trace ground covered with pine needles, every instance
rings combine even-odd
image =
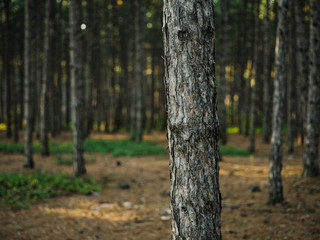
[[[91,142],[96,149],[105,148],[105,141],[120,141],[120,150],[115,151],[109,150],[105,152],[96,150],[85,154],[87,172],[93,177],[76,181],[72,176],[72,155],[65,150],[53,154],[45,158],[36,153],[34,158],[37,170],[22,169],[23,159],[21,152],[13,150],[9,153],[0,148],[0,195],[0,239],[29,240],[39,239],[44,240],[82,240],[97,239],[120,240],[164,240],[170,238],[169,155],[163,151],[167,143],[165,134],[156,133],[146,136],[146,140],[154,142],[157,147],[154,151],[136,155],[123,153],[123,146],[127,144],[125,135],[109,135],[96,133],[91,135]],[[230,134],[227,148],[222,148],[223,160],[220,164],[220,181],[222,197],[222,230],[224,239],[270,239],[315,240],[320,238],[320,178],[306,179],[300,177],[302,169],[302,149],[298,147],[294,154],[284,155],[283,180],[285,202],[281,205],[273,206],[267,205],[268,195],[268,158],[270,146],[262,143],[261,137],[257,139],[257,153],[251,156],[246,153],[248,139],[242,135]],[[10,189],[12,195],[6,199],[2,196],[9,189],[8,184],[17,184],[24,185],[24,191],[33,193],[28,200],[21,205],[9,204],[13,196],[17,196],[17,190]],[[71,133],[67,132],[53,140],[52,146],[61,145],[67,148],[71,138]],[[4,132],[0,132],[0,145],[9,144]],[[5,177],[13,173],[23,177],[10,181]],[[49,195],[44,195],[36,189],[43,189]],[[148,142],[144,149],[154,145]],[[49,183],[43,186],[40,182]],[[57,185],[65,187],[59,189]]]

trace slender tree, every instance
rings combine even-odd
[[[71,78],[71,91],[72,113],[73,133],[74,155],[74,170],[76,176],[84,175],[86,172],[84,159],[83,154],[83,130],[84,132],[83,123],[83,109],[84,105],[83,94],[84,87],[83,72],[83,59],[82,54],[83,38],[80,26],[81,26],[81,1],[77,0],[71,0],[70,4],[69,13],[71,31],[70,32],[70,56]]]
[[[269,142],[270,132],[270,100],[270,87],[271,83],[270,72],[270,18],[269,14],[270,6],[270,1],[266,0],[265,12],[265,16],[264,23],[265,21],[264,43],[264,63],[263,70],[264,78],[263,107],[263,140],[265,143]]]
[[[221,198],[219,190],[218,169],[219,152],[218,147],[218,135],[217,102],[215,72],[215,55],[214,38],[215,34],[214,15],[214,6],[212,0],[205,0],[200,2],[196,0],[188,1],[165,0],[163,12],[164,57],[165,65],[165,82],[167,98],[168,126],[168,135],[170,155],[171,195],[172,223],[172,230],[171,239],[209,239],[214,240],[221,239],[220,215],[221,209]]]
[[[275,204],[283,202],[283,195],[281,175],[282,163],[282,131],[284,120],[284,108],[286,84],[286,61],[287,37],[288,19],[287,15],[288,9],[288,0],[280,0],[278,10],[279,11],[278,15],[277,38],[275,53],[276,53],[275,77],[273,99],[273,111],[272,128],[271,149],[271,153],[269,163],[269,204]]]
[[[255,152],[255,140],[256,136],[255,131],[256,131],[257,113],[257,101],[258,95],[257,97],[258,89],[258,84],[260,76],[258,75],[260,74],[258,66],[259,47],[260,41],[259,35],[260,27],[259,17],[260,11],[260,4],[261,0],[258,0],[255,4],[255,10],[256,16],[255,14],[254,35],[255,33],[254,44],[253,66],[254,74],[254,83],[252,87],[251,94],[251,105],[250,114],[251,118],[250,127],[250,139],[248,151],[251,153]]]
[[[221,142],[224,146],[227,142],[227,128],[226,123],[227,121],[225,100],[227,88],[226,74],[225,67],[226,69],[226,64],[228,53],[227,49],[228,25],[228,0],[221,0],[220,3],[221,10],[220,37],[220,71],[219,88],[220,90],[218,94],[219,104],[219,114],[220,132],[220,136]]]
[[[135,17],[134,21],[135,31],[135,45],[134,77],[135,82],[134,87],[134,115],[132,131],[131,136],[132,139],[137,142],[141,142],[143,137],[144,117],[144,110],[145,106],[143,94],[144,94],[143,90],[144,82],[144,67],[145,51],[144,46],[145,38],[144,33],[145,35],[145,25],[144,18],[146,9],[144,0],[134,0]]]
[[[32,131],[33,97],[33,92],[34,82],[31,73],[31,49],[30,47],[31,43],[31,39],[30,35],[31,31],[31,0],[25,0],[25,12],[24,33],[25,31],[24,40],[25,40],[24,45],[24,110],[26,122],[25,130],[24,143],[24,168],[34,168],[33,154],[32,143]]]
[[[306,130],[306,121],[305,121],[307,101],[308,91],[308,72],[309,74],[308,65],[309,61],[308,60],[308,40],[307,27],[305,22],[305,18],[304,7],[306,3],[306,0],[295,0],[295,12],[296,30],[297,50],[296,54],[297,58],[298,82],[298,96],[300,97],[299,106],[299,121],[301,141],[303,144]]]
[[[303,161],[304,161],[303,176],[313,177],[319,175],[319,133],[320,111],[320,64],[319,60],[320,52],[320,1],[316,0],[311,0],[310,17],[310,48],[309,55],[310,59],[309,68],[310,71],[309,76],[309,90],[308,95],[307,118],[307,129],[306,142]]]
[[[45,30],[44,54],[43,71],[43,77],[41,86],[40,109],[40,114],[41,118],[40,125],[40,132],[42,147],[42,152],[41,152],[43,156],[49,156],[48,132],[48,110],[49,106],[48,97],[50,83],[50,79],[52,82],[52,76],[51,61],[52,57],[51,53],[52,49],[52,33],[51,29],[53,28],[53,17],[52,6],[55,2],[52,0],[46,0],[46,7]]]
[[[289,42],[289,60],[290,58],[289,66],[289,70],[287,86],[287,152],[291,154],[294,150],[294,140],[296,136],[297,123],[296,118],[297,114],[297,110],[296,105],[297,107],[296,84],[297,67],[296,60],[296,34],[295,30],[296,26],[295,21],[295,12],[294,1],[289,1],[290,15],[290,22],[289,35],[290,33]]]

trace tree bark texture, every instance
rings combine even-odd
[[[264,73],[264,83],[263,104],[263,140],[266,144],[267,143],[269,142],[270,134],[270,100],[270,87],[271,83],[270,70],[270,20],[269,12],[270,8],[270,1],[266,0],[266,13],[264,22],[265,22],[264,44],[264,64],[263,69]]]
[[[281,175],[282,163],[282,130],[285,116],[284,113],[284,108],[286,84],[286,62],[287,36],[288,16],[287,18],[288,6],[288,0],[280,0],[278,9],[279,13],[278,17],[277,36],[275,52],[276,53],[275,72],[275,76],[273,100],[273,113],[272,128],[271,149],[271,153],[269,161],[269,204],[275,204],[283,202],[283,196]]]
[[[250,127],[250,138],[249,145],[248,149],[250,153],[254,153],[255,151],[255,135],[257,116],[257,102],[258,83],[260,80],[260,74],[258,66],[258,62],[260,38],[260,32],[259,34],[260,28],[259,16],[260,12],[260,4],[261,0],[258,0],[255,4],[255,14],[254,35],[255,35],[254,42],[253,67],[254,71],[254,85],[252,86],[251,93],[251,103],[250,114],[251,118]]]
[[[74,160],[74,170],[76,176],[84,175],[86,173],[85,164],[83,156],[83,133],[84,129],[83,122],[83,112],[84,102],[83,98],[84,92],[83,67],[82,46],[83,48],[82,40],[82,34],[80,26],[81,24],[81,0],[71,0],[70,5],[69,13],[71,30],[70,33],[70,49],[71,83],[71,98],[72,106],[71,111],[73,127]]]
[[[221,10],[220,37],[220,71],[219,88],[218,99],[219,103],[218,107],[219,111],[218,110],[220,129],[220,139],[222,144],[225,145],[227,142],[227,127],[226,125],[227,121],[225,99],[227,90],[226,71],[225,71],[228,52],[227,49],[228,25],[228,0],[221,0],[220,3]]]
[[[296,55],[297,57],[298,83],[298,88],[300,100],[299,103],[299,122],[301,138],[302,143],[304,142],[304,138],[306,130],[306,121],[305,117],[307,112],[306,111],[308,91],[308,78],[309,74],[308,63],[309,63],[308,56],[308,38],[305,20],[305,16],[304,9],[306,2],[306,0],[295,0],[295,11],[296,29],[297,51]]]
[[[144,18],[146,9],[145,6],[145,1],[135,0],[135,17],[134,21],[135,31],[135,50],[134,73],[134,81],[135,79],[134,88],[135,92],[134,93],[134,115],[132,133],[131,137],[134,141],[138,142],[142,142],[144,115],[143,117],[144,103],[143,91],[144,77],[145,79],[144,73],[144,69],[145,63],[144,65],[145,53],[144,44],[145,38],[144,33],[145,35],[144,27],[145,29]]]
[[[32,125],[33,103],[33,94],[34,83],[33,79],[31,75],[31,63],[30,65],[31,57],[31,47],[30,49],[31,41],[30,35],[31,33],[31,18],[30,14],[31,10],[31,0],[25,0],[25,20],[24,25],[25,23],[24,29],[25,33],[24,37],[25,41],[24,46],[24,111],[26,122],[24,137],[24,168],[34,168],[33,154],[32,143]]]
[[[44,156],[49,156],[48,132],[48,113],[49,107],[48,96],[50,83],[48,82],[52,81],[52,71],[51,67],[52,55],[51,56],[52,48],[52,33],[51,29],[53,28],[53,17],[52,6],[55,2],[52,0],[46,0],[46,8],[45,31],[44,50],[43,73],[43,77],[41,85],[40,108],[40,119],[41,117],[40,126],[40,134],[41,138],[42,148],[41,154]]]
[[[220,215],[221,211],[221,197],[219,189],[218,165],[219,155],[218,144],[219,126],[218,128],[216,83],[215,74],[215,37],[214,8],[212,0],[197,1],[165,0],[163,12],[163,26],[165,73],[165,85],[167,97],[168,134],[170,158],[172,229],[171,240],[191,239],[196,240],[212,240],[221,239]]]
[[[309,91],[308,95],[307,116],[307,129],[306,142],[303,159],[304,163],[303,176],[313,177],[319,175],[319,133],[320,111],[320,63],[319,59],[320,53],[320,4],[319,0],[311,0],[310,17],[310,48],[309,55],[310,59],[309,68]]]

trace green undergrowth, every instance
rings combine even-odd
[[[74,161],[75,160],[71,157],[64,157],[59,155],[59,156],[56,157],[55,160],[54,160],[56,164],[61,165],[73,165]],[[87,157],[89,158],[85,158],[85,163],[93,163],[97,160],[96,159],[92,157]]]
[[[83,142],[84,151],[88,153],[105,153],[110,152],[114,156],[136,156],[153,155],[157,155],[166,153],[166,147],[158,146],[154,143],[150,141],[142,141],[141,143],[137,143],[133,141],[127,140],[109,140],[93,139],[89,139]],[[69,142],[57,143],[59,142],[49,141],[49,148],[50,154],[54,154],[73,153],[73,143]],[[9,153],[23,153],[25,147],[21,144],[13,143],[0,143],[0,152]],[[41,153],[41,141],[35,141],[33,146],[35,153]]]
[[[53,197],[70,193],[89,194],[93,192],[101,192],[101,186],[92,176],[88,175],[81,178],[74,177],[74,175],[57,173],[55,174],[37,170],[32,173],[10,173],[0,172],[0,198],[2,203],[12,206],[14,208],[26,208],[31,204],[41,200],[45,201]]]
[[[226,146],[222,145],[221,147],[220,145],[220,151],[221,155],[226,156],[249,156],[250,154],[247,150],[243,149],[239,149],[231,146]]]

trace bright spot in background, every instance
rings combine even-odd
[[[85,23],[81,24],[81,29],[84,30],[86,29],[86,25],[84,24]]]

